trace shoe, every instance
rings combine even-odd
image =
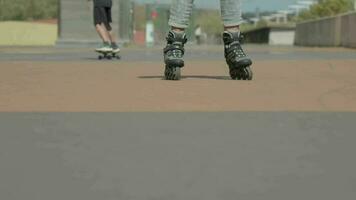
[[[100,52],[109,53],[113,51],[113,49],[109,43],[104,42],[101,47],[100,47],[94,50],[97,52]]]
[[[116,43],[112,43],[111,46],[113,54],[114,53],[119,53],[121,51],[119,47]]]

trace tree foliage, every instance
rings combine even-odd
[[[300,22],[301,21],[306,20],[315,19],[323,17],[334,16],[338,14],[347,12],[353,9],[353,0],[320,0],[318,4],[313,5],[310,10],[302,12],[299,17]]]
[[[58,0],[0,0],[0,20],[24,20],[41,19],[45,19],[56,18],[58,14]]]
[[[207,11],[200,11],[196,19],[196,24],[199,24],[202,28],[208,35],[212,35],[219,34],[221,33],[223,29],[223,25],[221,19],[220,13],[218,11],[214,11],[211,10]]]

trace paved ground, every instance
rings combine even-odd
[[[291,200],[310,199],[317,200],[356,199],[355,147],[356,95],[356,51],[348,49],[322,49],[257,46],[248,46],[248,50],[254,61],[255,80],[251,82],[231,81],[228,77],[220,48],[207,47],[203,50],[195,47],[190,48],[183,80],[178,82],[169,82],[162,80],[161,50],[130,48],[123,52],[123,61],[97,61],[94,54],[85,49],[43,48],[0,48],[0,199],[53,200],[73,199],[80,200],[167,200],[209,199],[274,200]]]
[[[94,111],[117,112],[128,111],[257,111],[356,111],[356,55],[356,51],[343,49],[316,49],[258,46],[252,46],[247,49],[255,62],[253,69],[256,77],[253,82],[230,81],[227,75],[228,71],[220,48],[210,47],[205,49],[189,48],[187,65],[183,72],[185,80],[178,82],[168,82],[162,80],[162,61],[161,49],[156,48],[151,50],[133,48],[123,52],[123,61],[97,61],[94,53],[86,49],[32,49],[2,48],[0,56],[0,111],[57,111],[61,112]]]

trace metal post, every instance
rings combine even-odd
[[[58,0],[58,8],[57,13],[58,11],[57,16],[57,21],[58,19],[57,24],[57,38],[60,38],[61,36],[61,21],[62,23],[61,16],[61,0]]]
[[[119,0],[119,35],[121,40],[125,42],[129,42],[131,38],[130,38],[132,35],[132,29],[131,31],[132,25],[132,16],[133,14],[132,9],[133,3],[132,5],[131,0]]]
[[[4,6],[3,3],[3,0],[0,0],[0,11],[1,13]],[[1,14],[0,16],[0,20],[3,20],[3,16]]]

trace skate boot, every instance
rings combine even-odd
[[[225,55],[226,61],[229,67],[230,73],[231,78],[234,80],[252,80],[253,76],[253,73],[250,67],[252,63],[251,59],[246,55],[241,46],[241,39],[242,39],[239,32],[234,33],[226,31],[223,34],[223,38],[225,49]]]
[[[184,67],[184,62],[183,58],[185,50],[184,49],[184,45],[187,41],[187,38],[185,33],[178,33],[170,30],[166,38],[167,42],[167,46],[164,49],[164,54],[165,70],[164,75],[166,80],[180,80],[181,76],[181,68]]]

